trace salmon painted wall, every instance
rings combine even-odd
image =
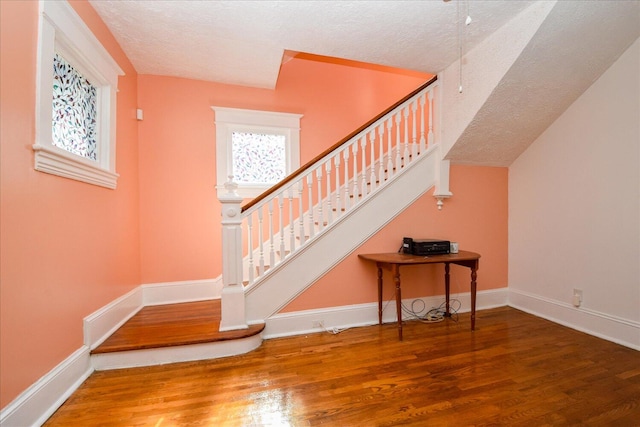
[[[460,249],[481,253],[478,275],[478,291],[507,287],[507,271],[508,169],[453,165],[450,174],[450,188],[454,195],[451,199],[445,200],[443,209],[439,212],[431,191],[423,196],[329,272],[284,308],[281,312],[287,312],[373,302],[377,301],[377,274],[374,266],[359,259],[357,253],[394,252],[398,250],[403,237],[444,239],[458,242]],[[414,298],[444,294],[444,266],[428,266],[406,267],[401,271],[403,283],[403,298]],[[469,269],[453,265],[451,269],[451,294],[469,292]],[[388,285],[391,277],[386,271],[384,301],[395,299],[394,288]]]
[[[215,189],[215,116],[211,106],[218,106],[297,113],[305,115],[301,121],[301,165],[345,136],[427,80],[430,76],[356,67],[305,58],[293,58],[284,64],[275,90],[258,89],[177,78],[143,75],[139,76],[138,85],[139,106],[144,110],[144,118],[139,127],[140,149],[140,183],[141,245],[141,269],[142,283],[153,283],[216,278],[221,274],[220,208]]]
[[[136,71],[88,2],[72,2],[73,6],[126,73],[120,78],[117,105],[117,171],[120,175],[116,191],[35,171],[32,146],[35,141],[35,93],[38,22],[38,3],[34,1],[0,1],[1,86],[0,207],[0,407],[4,407],[30,386],[83,345],[83,318],[139,285],[138,192],[137,124],[135,118],[137,87]]]

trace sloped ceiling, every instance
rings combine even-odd
[[[618,1],[613,2],[601,1],[560,1],[555,4],[525,48],[520,53],[517,59],[504,75],[470,122],[464,124],[464,130],[445,157],[455,163],[465,163],[490,166],[508,166],[587,89],[599,78],[640,35],[640,1]]]
[[[470,120],[459,124],[445,157],[457,163],[508,166],[585,90],[605,71],[640,34],[640,0],[597,1],[569,0],[514,1],[510,0],[316,0],[216,0],[206,1],[184,0],[90,0],[140,74],[165,75],[262,88],[275,88],[281,64],[292,53],[301,52],[429,73],[450,74],[461,52],[469,52],[517,16],[544,2],[553,7],[539,29]],[[468,14],[473,19],[469,26],[462,24]]]
[[[457,20],[468,12],[474,18],[464,35],[466,49],[471,48],[533,2],[527,1],[482,0],[445,2],[440,0],[372,0],[331,0],[323,1],[301,0],[230,1],[226,0],[204,1],[179,0],[148,1],[92,0],[91,3],[110,29],[140,74],[168,75],[231,84],[274,89],[285,50],[308,53],[436,74],[458,58],[458,39]]]

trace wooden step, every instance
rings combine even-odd
[[[265,327],[264,323],[252,325],[245,329],[220,332],[221,310],[220,300],[209,300],[204,301],[144,307],[101,344],[91,351],[92,359],[98,361],[95,369],[109,369],[136,366],[145,366],[191,360],[199,360],[230,355],[230,346],[241,350],[235,354],[244,353],[260,345],[262,339],[260,335]]]

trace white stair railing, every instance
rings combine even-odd
[[[302,168],[272,190],[240,209],[241,198],[235,192],[235,185],[230,177],[227,196],[221,199],[223,220],[223,259],[222,328],[229,329],[247,327],[240,317],[244,318],[244,307],[238,295],[246,288],[259,285],[261,279],[292,257],[299,251],[330,228],[374,192],[378,191],[419,156],[435,146],[434,111],[439,83],[434,79],[429,84],[347,139],[328,153]],[[237,277],[240,263],[242,264],[242,278]],[[232,283],[225,282],[224,277],[229,277]],[[231,268],[235,273],[224,273]]]

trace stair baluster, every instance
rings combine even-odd
[[[338,218],[341,214],[343,208],[342,205],[342,200],[341,195],[342,191],[340,182],[341,160],[341,153],[339,153],[334,157],[335,161],[335,189],[336,187],[335,194],[335,201],[336,199],[335,207],[336,215]]]
[[[352,201],[352,205],[357,204],[359,195],[360,194],[359,185],[358,162],[357,164],[358,155],[359,139],[354,143],[352,144],[353,162],[353,176],[352,180],[353,182]]]
[[[428,137],[427,142],[429,147],[433,146],[434,142],[433,123],[433,91],[431,90],[426,93],[428,101],[427,105],[428,111]]]
[[[289,223],[290,243],[289,248],[290,252],[294,252],[296,248],[295,239],[295,231],[294,210],[293,212],[294,207],[293,186],[292,184],[288,189],[289,213],[289,217],[288,219]],[[252,246],[249,246],[250,249]]]
[[[417,100],[411,103],[412,135],[411,133],[412,152],[413,158],[417,157],[419,150],[417,136]]]
[[[319,166],[316,170],[316,185],[318,205],[318,217],[317,221],[318,227],[318,231],[322,231],[324,224],[323,202],[322,204],[323,197],[322,190],[322,186],[323,178],[322,180],[323,168]]]
[[[274,229],[274,223],[273,218],[274,204],[277,199],[273,199],[267,204],[268,208],[268,215],[269,219],[268,223],[269,237],[269,267],[275,265],[275,253],[274,234],[275,236]]]
[[[327,178],[326,180],[327,208],[326,210],[327,214],[327,223],[330,224],[333,222],[332,197],[333,191],[331,184],[332,180],[331,181],[332,171],[332,162],[335,157],[334,155],[325,165],[326,174]]]
[[[386,119],[387,139],[387,143],[388,147],[386,157],[387,155],[387,161],[386,170],[387,168],[386,178],[389,179],[393,176],[394,172],[393,158],[392,139],[392,132],[393,122],[392,118]]]
[[[400,169],[402,164],[401,143],[401,136],[400,132],[401,126],[401,110],[400,108],[397,114],[396,114],[394,119],[395,121],[396,132],[395,149],[395,154],[396,156],[395,167],[397,173]]]
[[[366,171],[367,167],[366,161],[366,150],[368,141],[367,134],[368,133],[364,133],[360,140],[361,148],[361,172],[359,176],[359,180],[361,185],[360,194],[362,199],[368,194],[367,183]]]
[[[343,168],[344,166],[344,182],[345,194],[344,201],[345,211],[349,209],[351,205],[351,199],[349,183],[349,152],[350,146],[346,146],[346,148],[342,150],[342,152],[344,159]]]
[[[381,185],[385,179],[384,168],[384,123],[382,120],[376,128],[376,132],[379,143],[379,153],[378,166],[378,170],[377,174],[380,185]]]
[[[370,166],[369,164],[370,174],[369,181],[370,185],[369,192],[375,191],[376,185],[376,172],[375,149],[375,145],[376,141],[375,137],[376,133],[376,129],[374,126],[368,134],[369,135],[370,149]]]
[[[284,259],[286,255],[285,248],[285,240],[284,215],[284,194],[280,193],[278,196],[278,204],[279,208],[278,213],[279,224],[280,240],[279,256],[280,260]],[[271,265],[275,265],[275,262]]]
[[[409,142],[410,140],[408,122],[409,108],[408,104],[402,111],[403,120],[404,126],[404,146],[403,161],[402,166],[407,166],[410,160],[410,155]]]
[[[426,149],[425,130],[425,98],[424,94],[419,97],[420,107],[420,153],[424,153]]]

